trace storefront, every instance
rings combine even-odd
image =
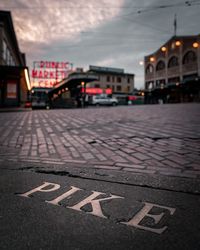
[[[26,67],[8,66],[0,66],[0,107],[15,107],[19,106],[24,105],[27,99],[28,93],[29,88],[30,90],[30,85],[28,73],[28,69]]]
[[[25,54],[20,51],[13,24],[11,13],[8,11],[0,11],[0,52],[1,50],[0,57],[0,108],[9,107],[15,107],[19,106],[24,105],[27,99],[27,95],[30,88],[30,80],[28,70],[26,63]]]

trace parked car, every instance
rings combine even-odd
[[[118,101],[115,97],[111,97],[105,94],[100,94],[102,95],[98,95],[92,96],[92,98],[90,104],[97,106],[103,105],[107,105],[116,106],[118,103]]]

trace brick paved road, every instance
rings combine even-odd
[[[200,178],[200,104],[174,104],[169,105],[129,106],[97,108],[56,110],[41,110],[22,112],[7,112],[0,113],[0,161],[26,162],[45,163],[62,165],[71,164],[91,168],[115,170],[135,173],[156,174],[192,178]]]

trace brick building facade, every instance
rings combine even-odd
[[[100,80],[92,82],[88,85],[87,86],[91,87],[100,88],[104,90],[107,89],[112,89],[112,93],[117,95],[118,94],[124,94],[129,95],[127,94],[132,94],[134,89],[134,74],[125,73],[123,69],[106,67],[90,66],[89,65],[89,70],[88,72],[96,74]]]
[[[7,11],[0,11],[0,107],[6,107],[19,106],[25,102],[27,98],[27,91],[30,90],[30,83],[28,71],[28,68],[26,67],[25,54],[21,53],[19,49],[18,43],[13,25],[11,13]]]
[[[157,103],[161,100],[163,102],[177,102],[200,101],[200,34],[195,36],[174,36],[162,46],[155,52],[145,57],[145,95],[146,103]]]

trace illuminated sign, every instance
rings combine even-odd
[[[69,73],[72,72],[72,68],[73,64],[69,62],[65,62],[47,61],[35,61],[33,64],[32,74],[31,75],[33,80],[32,83],[32,87],[52,87],[54,86],[63,79],[68,77]]]
[[[87,94],[92,94],[90,95],[94,94],[93,95],[99,94],[103,94],[105,92],[107,94],[112,94],[112,89],[108,89],[104,90],[100,88],[86,88],[84,92],[84,88],[82,88],[81,91],[83,94],[85,92]]]

